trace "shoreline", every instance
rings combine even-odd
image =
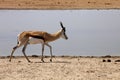
[[[57,56],[53,55],[53,58],[120,58],[120,56],[113,56],[109,55],[101,56],[75,56],[65,55]],[[27,57],[34,58],[38,58],[36,57],[40,58],[43,56],[39,55],[30,55]],[[9,58],[11,56],[0,56],[0,60],[1,59]],[[13,56],[13,58],[24,58],[24,56]],[[50,58],[50,56],[46,55],[45,54],[44,58]]]

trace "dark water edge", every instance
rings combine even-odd
[[[53,55],[53,58],[120,58],[120,56],[113,56],[109,55],[103,56],[73,56],[65,55],[57,56]],[[30,55],[27,57],[36,58],[41,58],[43,56],[34,55]],[[10,58],[10,56],[0,56],[0,59],[3,59]],[[13,58],[24,58],[24,56],[13,56]],[[50,56],[45,55],[44,58],[50,58]]]

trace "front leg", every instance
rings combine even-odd
[[[22,51],[24,55],[28,62],[31,62],[28,58],[25,53],[26,48],[28,44],[29,43],[26,43],[23,48]]]
[[[41,61],[44,62],[43,58],[44,48],[44,44],[42,44],[42,56]]]
[[[52,45],[51,47],[48,43],[44,44],[50,48],[50,52],[51,56],[50,62],[52,62]]]

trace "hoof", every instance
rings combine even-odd
[[[33,62],[29,61],[27,62],[31,63]]]
[[[50,62],[52,62],[52,59],[50,59]]]
[[[42,62],[45,62],[43,61],[45,60],[41,59]]]
[[[11,60],[8,61],[11,62]]]

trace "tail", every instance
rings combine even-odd
[[[17,39],[17,44],[14,48],[13,46],[14,51],[18,46],[19,42],[18,40],[18,36]]]
[[[17,36],[17,46],[19,43],[18,37],[21,35],[19,33]]]
[[[17,38],[17,44],[19,44],[18,37]]]

